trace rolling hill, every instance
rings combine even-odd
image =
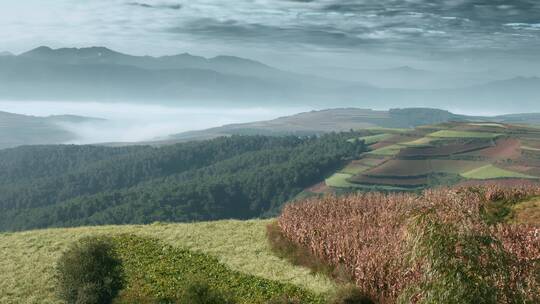
[[[65,143],[77,139],[76,135],[62,127],[62,123],[81,123],[98,121],[99,119],[69,115],[65,115],[42,117],[31,116],[15,114],[4,112],[0,112],[0,149],[8,148],[23,145],[56,144]]]
[[[356,108],[336,108],[317,111],[311,111],[267,121],[239,124],[235,124],[204,130],[186,132],[169,136],[168,142],[173,142],[205,139],[223,136],[246,134],[277,135],[311,135],[342,131],[379,128],[389,128],[408,129],[420,126],[455,121],[487,121],[514,124],[523,124],[540,125],[540,114],[535,113],[492,116],[471,116],[456,114],[444,110],[428,108],[401,108],[391,109],[387,111]]]

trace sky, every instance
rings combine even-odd
[[[139,55],[162,55],[188,52],[196,55],[211,56],[223,54],[247,57],[285,68],[297,69],[334,67],[361,68],[386,68],[406,65],[422,68],[440,69],[513,70],[517,74],[526,74],[539,66],[540,42],[540,1],[534,0],[336,0],[154,0],[91,0],[87,1],[65,0],[1,0],[0,5],[0,51],[19,53],[41,45],[60,47],[104,46],[123,52]]]

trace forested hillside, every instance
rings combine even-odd
[[[236,136],[208,141],[173,145],[157,148],[145,146],[117,148],[90,146],[49,146],[23,147],[0,151],[0,230],[17,230],[58,226],[68,226],[108,224],[147,223],[157,221],[187,221],[232,218],[244,219],[275,214],[284,202],[292,198],[305,188],[320,181],[343,163],[345,159],[355,157],[364,150],[364,142],[346,142],[355,134],[341,133],[315,137],[293,137]]]

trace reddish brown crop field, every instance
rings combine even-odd
[[[476,161],[457,160],[447,159],[434,159],[406,160],[396,159],[394,160],[390,160],[381,165],[363,173],[366,175],[373,176],[400,177],[425,176],[434,173],[450,173],[457,174],[481,167],[487,163]]]
[[[490,147],[479,151],[479,155],[492,159],[516,159],[520,157],[521,153],[521,143],[519,139],[513,138],[503,138],[498,140],[497,139],[495,146]]]
[[[491,142],[478,140],[466,143],[458,143],[454,142],[439,146],[431,147],[410,147],[402,150],[398,153],[397,158],[408,159],[418,159],[436,157],[446,157],[452,155],[470,152],[480,150],[492,146]]]
[[[482,216],[483,205],[499,201],[518,201],[540,195],[540,187],[507,188],[494,186],[483,188],[460,188],[429,190],[420,195],[408,194],[395,194],[365,193],[339,197],[331,196],[294,203],[286,206],[278,220],[279,225],[287,238],[335,266],[342,266],[351,274],[356,285],[379,303],[394,303],[403,291],[417,284],[425,274],[424,260],[412,264],[407,262],[411,248],[408,244],[416,236],[410,234],[410,223],[417,215],[426,212],[421,210],[434,210],[438,220],[443,226],[454,225],[456,229],[471,231],[493,238],[502,244],[502,250],[512,258],[507,261],[509,267],[503,274],[487,274],[490,280],[495,280],[497,288],[506,286],[523,291],[530,303],[538,303],[540,292],[540,279],[537,272],[540,260],[540,226],[532,226],[501,224],[490,226],[485,223]],[[498,298],[499,303],[514,303],[503,295]],[[454,255],[460,260],[460,245],[456,245]],[[417,293],[413,298],[421,298],[423,293]],[[485,261],[486,256],[478,261]]]

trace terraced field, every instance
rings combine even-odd
[[[540,129],[524,126],[517,126],[498,123],[484,122],[456,123],[458,122],[431,126],[424,126],[413,130],[396,133],[381,132],[380,134],[372,134],[362,139],[370,144],[371,150],[346,166],[335,175],[326,180],[326,184],[329,188],[359,190],[382,188],[397,190],[419,189],[441,185],[449,185],[468,181],[515,180],[540,181]]]

